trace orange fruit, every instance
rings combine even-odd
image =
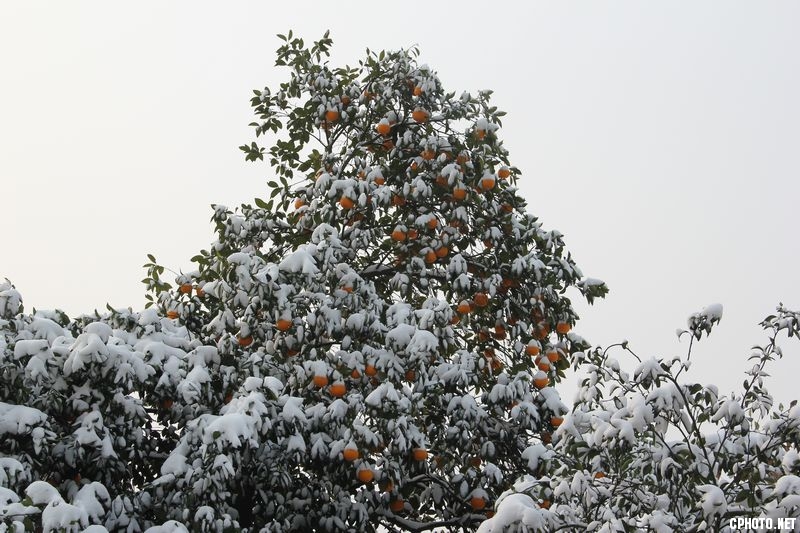
[[[413,369],[409,369],[411,370],[406,371],[405,376],[404,376],[407,381],[411,382],[415,381],[416,377],[416,373]]]
[[[547,358],[538,357],[535,361],[536,365],[538,369],[544,372],[549,372],[551,369],[551,364]]]
[[[476,306],[480,307],[484,307],[488,305],[489,300],[487,295],[485,293],[479,292],[474,295],[473,300],[474,301]]]
[[[460,165],[462,165],[469,161],[469,156],[466,152],[461,152],[456,158],[456,162]]]
[[[356,475],[358,480],[363,483],[367,483],[371,482],[374,478],[374,473],[371,469],[367,468],[363,468],[358,470]]]
[[[486,134],[486,130],[484,129],[476,129],[475,132],[475,136],[478,140],[482,140],[485,138]]]
[[[458,187],[453,189],[453,198],[456,200],[461,201],[465,199],[467,195],[467,189]]]
[[[247,337],[242,337],[238,338],[238,344],[243,347],[246,347],[252,344],[253,340],[252,336],[245,336]]]
[[[196,296],[201,298],[205,296],[205,292],[204,292],[203,288],[198,286],[195,289]]]
[[[485,498],[477,496],[473,496],[470,500],[470,505],[472,509],[477,511],[485,508],[486,502]]]
[[[426,225],[429,229],[433,229],[437,227],[438,225],[438,220],[435,218],[430,218],[426,224]]]
[[[603,472],[598,472],[594,474],[594,478],[597,479],[601,479],[606,477],[606,474]]]
[[[447,256],[449,252],[449,248],[446,246],[442,246],[438,248],[437,248],[435,252],[435,253],[438,258],[443,258]]]
[[[435,251],[433,250],[429,250],[425,255],[425,262],[429,264],[433,263],[437,260],[437,256]]]
[[[553,427],[558,427],[562,424],[564,420],[563,417],[551,417],[550,422]]]
[[[385,492],[390,493],[394,490],[394,483],[391,479],[385,478],[387,479],[382,480],[380,484],[381,489]]]
[[[383,136],[387,136],[391,131],[391,126],[386,122],[381,122],[377,124],[375,128],[377,132],[378,133]]]
[[[343,196],[340,200],[339,202],[342,208],[347,210],[352,209],[355,205],[354,201],[351,199],[347,197]]]
[[[415,96],[419,96],[423,93],[423,89],[419,86],[415,86],[413,90],[413,95]]]
[[[428,161],[433,159],[436,157],[436,153],[434,150],[430,149],[425,149],[420,154],[423,159]]]
[[[361,376],[361,374],[359,370],[357,369],[353,369],[351,373],[351,377],[354,379],[359,379]]]
[[[418,123],[423,123],[427,121],[429,117],[429,112],[421,108],[416,108],[412,113],[412,118]]]
[[[325,114],[325,120],[332,123],[337,121],[338,120],[340,115],[338,111],[334,110],[328,110]]]
[[[349,462],[354,461],[360,457],[360,454],[357,448],[352,447],[348,447],[343,450],[342,454],[344,459]]]
[[[377,176],[376,178],[375,176],[374,182],[376,185],[381,186],[385,184],[385,178],[382,176]]]
[[[412,228],[411,230],[410,228],[407,234],[407,238],[410,240],[413,240],[417,238],[418,236],[418,232],[417,230]]]
[[[548,500],[543,500],[541,504],[540,505],[541,508],[545,509],[549,509],[551,505],[551,502]]]
[[[397,206],[401,206],[405,204],[406,202],[405,198],[399,195],[393,195],[392,200],[392,205]]]
[[[325,387],[328,383],[328,377],[324,375],[315,375],[313,378],[313,382],[316,387],[320,388]]]
[[[403,242],[406,238],[406,233],[399,229],[396,229],[392,232],[391,237],[392,239],[398,242]]]
[[[467,314],[471,311],[471,307],[469,303],[465,301],[461,301],[458,306],[457,308],[457,312],[461,314]]]
[[[435,180],[435,184],[441,187],[447,187],[448,183],[448,181],[446,177],[441,175],[438,175]]]
[[[189,283],[184,283],[180,285],[179,289],[180,293],[187,294],[191,293],[192,291],[192,285]]]
[[[428,451],[423,448],[413,448],[412,455],[414,460],[419,462],[426,461],[428,457]]]
[[[343,95],[340,100],[343,106],[343,107],[347,107],[350,104],[351,100],[349,96],[345,95]]]
[[[168,310],[166,316],[170,319],[177,319],[179,316],[179,312],[176,310]]]
[[[365,368],[365,374],[368,376],[373,377],[377,374],[377,370],[376,367],[370,364],[367,364]]]
[[[530,356],[535,356],[539,354],[540,353],[540,349],[538,345],[537,345],[532,342],[527,345],[525,349],[525,353]]]
[[[501,167],[497,172],[498,177],[502,179],[507,179],[510,175],[510,170],[506,167]]]
[[[535,386],[539,389],[546,388],[549,384],[549,378],[545,375],[542,373],[537,375],[537,377],[535,377],[533,381]]]
[[[543,444],[550,444],[552,441],[552,437],[551,433],[547,432],[543,432],[541,435],[541,440]]]
[[[495,338],[499,340],[502,340],[506,338],[506,329],[501,325],[496,325],[495,328]]]
[[[460,317],[456,314],[454,314],[451,319],[450,321],[451,325],[455,325],[459,323],[460,321]]]
[[[390,508],[392,512],[397,513],[403,511],[405,504],[404,500],[402,498],[398,498],[396,499],[391,501],[389,505]]]
[[[329,391],[332,396],[336,397],[340,397],[345,394],[347,389],[345,384],[341,382],[335,382],[330,386]]]
[[[558,322],[556,326],[556,332],[563,335],[568,333],[571,329],[571,325],[567,322]]]
[[[297,198],[295,201],[294,205],[295,209],[299,209],[301,207],[305,205],[305,201],[301,198]]]
[[[284,331],[284,332],[290,329],[292,325],[292,321],[287,319],[279,319],[276,323],[276,328],[280,331]]]
[[[480,182],[480,186],[483,191],[487,191],[492,189],[495,187],[496,181],[494,178],[495,177],[487,176],[482,178]]]

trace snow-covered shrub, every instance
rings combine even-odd
[[[789,406],[775,405],[765,386],[766,365],[783,354],[776,340],[782,331],[790,337],[800,334],[800,313],[781,307],[761,323],[768,335],[768,343],[753,350],[752,363],[741,391],[724,396],[715,386],[692,382],[681,376],[689,367],[692,342],[711,330],[723,313],[718,304],[689,317],[691,340],[686,358],[642,359],[625,344],[576,355],[574,365],[586,374],[573,409],[553,436],[553,449],[534,453],[541,458],[537,478],[521,484],[500,498],[496,516],[482,524],[478,531],[552,531],[560,529],[587,531],[742,531],[757,527],[737,519],[772,519],[773,528],[779,527],[779,519],[800,517],[800,407],[795,399]],[[631,375],[610,352],[616,347],[638,362]],[[800,519],[787,526],[800,532]]]
[[[577,318],[565,291],[593,300],[607,292],[601,281],[583,278],[557,231],[545,231],[517,191],[518,172],[498,136],[502,114],[489,104],[490,92],[447,94],[433,70],[416,62],[416,51],[370,53],[356,68],[328,66],[328,35],[308,48],[290,33],[279,50],[277,64],[289,67],[290,79],[277,90],[255,91],[256,134],[276,135],[269,151],[253,143],[242,147],[248,160],[268,159],[276,175],[268,198],[234,210],[214,205],[215,241],[193,258],[198,268],[168,283],[154,257],[146,266],[150,305],[142,312],[120,310],[70,321],[61,312],[23,314],[20,297],[9,284],[0,288],[0,438],[0,457],[9,458],[3,522],[70,530],[92,524],[115,530],[281,531],[424,530],[433,527],[475,529],[497,498],[524,473],[537,473],[546,455],[543,445],[567,408],[553,388],[573,356],[589,346],[571,330]],[[23,491],[48,482],[47,498],[34,501]]]

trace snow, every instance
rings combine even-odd
[[[496,514],[490,519],[483,522],[477,530],[477,533],[500,533],[510,530],[512,526],[519,525],[526,526],[534,530],[545,530],[554,523],[548,518],[549,512],[542,509],[526,494],[510,494],[503,499],[497,507]]]
[[[300,248],[289,255],[279,263],[279,269],[283,271],[294,273],[302,273],[308,275],[313,275],[317,273],[318,269],[315,263],[316,247],[312,245],[307,245]]]
[[[182,524],[174,520],[170,520],[159,526],[154,526],[147,529],[144,533],[189,533],[189,530]]]
[[[42,528],[45,533],[55,530],[61,530],[69,532],[77,531],[88,526],[88,516],[84,510],[68,503],[59,498],[50,502],[42,512]]]
[[[25,406],[8,404],[0,401],[0,436],[5,434],[18,435],[24,435],[29,433],[33,427],[40,424],[44,424],[47,419],[47,415],[37,409]]]

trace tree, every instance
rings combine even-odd
[[[689,330],[678,332],[691,338],[686,357],[642,359],[625,343],[575,356],[575,366],[585,372],[577,403],[553,437],[553,449],[537,447],[531,467],[538,469],[538,477],[529,477],[500,499],[497,515],[480,526],[479,532],[508,531],[553,531],[561,529],[588,531],[707,531],[800,530],[800,518],[800,408],[794,399],[789,406],[775,405],[765,385],[767,364],[783,356],[777,338],[782,331],[791,337],[800,335],[800,314],[781,306],[761,323],[769,337],[766,345],[753,347],[752,365],[739,393],[721,395],[717,387],[680,379],[689,366],[693,342],[710,331],[722,316],[722,307],[715,304],[689,317]],[[609,355],[614,347],[638,362],[631,376],[621,362]]]
[[[591,302],[607,292],[604,283],[581,275],[557,231],[545,231],[515,188],[521,172],[512,165],[498,135],[503,114],[489,104],[490,91],[457,96],[444,90],[434,71],[416,62],[417,50],[371,53],[356,67],[330,67],[328,34],[310,47],[289,32],[278,51],[277,65],[289,68],[289,79],[276,90],[254,91],[255,134],[271,136],[269,151],[255,142],[241,147],[249,161],[268,160],[275,173],[269,197],[234,211],[214,205],[215,242],[193,258],[198,270],[176,276],[175,287],[163,279],[165,270],[151,255],[147,268],[148,308],[144,311],[116,310],[70,321],[60,313],[24,315],[11,285],[4,320],[2,408],[18,423],[0,450],[12,460],[4,521],[29,515],[26,527],[104,524],[109,530],[163,526],[196,530],[373,531],[380,525],[392,531],[419,531],[437,527],[471,530],[484,520],[495,499],[528,471],[536,443],[546,443],[567,410],[554,388],[573,355],[589,348],[571,329],[577,318],[566,291],[573,287]]]

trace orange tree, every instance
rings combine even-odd
[[[0,424],[0,433],[15,445],[0,444],[11,489],[1,491],[0,519],[22,522],[14,527],[76,529],[95,522],[111,530],[148,527],[169,521],[172,529],[302,531],[475,529],[500,495],[531,470],[531,457],[568,410],[553,387],[585,342],[571,330],[577,318],[566,292],[569,288],[591,301],[607,292],[601,281],[583,278],[557,232],[544,230],[515,187],[520,176],[498,136],[503,114],[489,104],[490,92],[446,93],[433,70],[416,62],[416,50],[370,53],[355,68],[328,66],[328,34],[309,47],[290,33],[278,51],[277,65],[289,68],[289,78],[277,90],[255,91],[256,136],[269,136],[269,150],[254,143],[241,147],[250,161],[267,160],[276,174],[268,198],[234,210],[214,205],[215,242],[193,258],[198,267],[168,283],[153,256],[147,266],[148,309],[139,313],[120,309],[71,322],[62,316],[51,333],[42,333],[41,318],[23,315],[12,286],[3,286],[2,420],[25,415],[25,423]],[[64,400],[53,404],[41,394],[45,382]]]
[[[564,291],[573,286],[590,301],[607,290],[601,282],[583,278],[556,231],[545,231],[516,189],[519,174],[498,136],[503,114],[489,104],[489,90],[476,95],[447,93],[432,69],[416,62],[416,50],[371,53],[354,68],[328,65],[328,34],[308,48],[290,33],[278,51],[277,65],[288,67],[289,79],[276,90],[254,91],[255,135],[276,134],[268,151],[255,142],[241,147],[249,161],[267,159],[276,173],[269,198],[234,212],[215,206],[216,243],[194,258],[200,269],[179,279],[184,291],[163,290],[158,279],[149,279],[162,312],[176,311],[196,337],[217,347],[221,355],[214,394],[229,401],[227,413],[253,410],[252,377],[272,379],[260,427],[239,447],[240,431],[229,440],[219,428],[212,439],[199,425],[183,434],[183,444],[212,442],[231,459],[231,482],[219,485],[243,526],[267,523],[285,529],[372,529],[380,523],[391,529],[422,530],[437,526],[472,528],[482,521],[494,498],[526,471],[525,449],[547,438],[566,408],[551,385],[561,377],[572,352],[586,347],[570,330],[577,317]],[[181,463],[204,466],[168,484],[181,506],[218,501],[190,489],[214,466],[213,454],[201,446],[180,445]]]

